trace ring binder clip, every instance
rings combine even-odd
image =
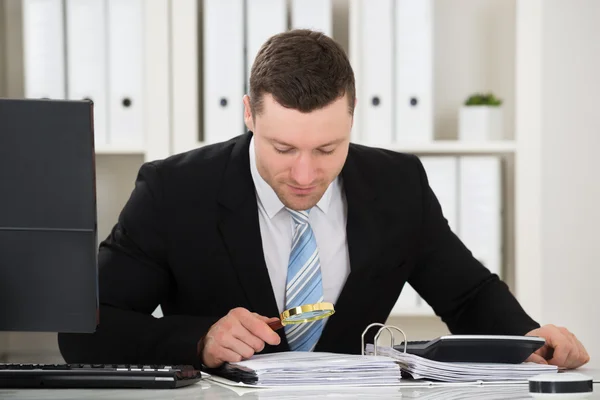
[[[370,329],[375,326],[385,327],[385,325],[381,323],[372,323],[366,327],[361,336],[361,355],[365,355],[365,347],[364,338],[369,329]],[[382,329],[384,328],[380,328],[380,330]],[[374,345],[375,346],[376,346],[375,342]]]
[[[407,345],[407,337],[403,330],[395,326],[387,325],[385,327],[380,329],[376,335],[374,339],[374,355],[376,355],[377,348],[376,344],[380,335],[382,330],[385,328],[390,332],[390,337],[391,347],[393,348],[395,344],[394,336],[393,333],[391,333],[390,329],[394,329],[401,333],[404,337],[404,353],[406,353]]]
[[[392,329],[396,330],[401,333],[404,337],[404,353],[406,353],[407,343],[407,337],[404,331],[399,328],[395,326],[382,324],[383,323],[372,323],[364,330],[361,336],[361,354],[365,356],[365,347],[364,338],[369,329],[375,326],[380,326],[380,328],[374,337],[374,341],[373,345],[374,349],[374,353],[373,355],[377,356],[377,344],[379,337],[381,333],[384,329],[389,332],[390,336],[391,347],[393,348],[395,343],[394,336]]]

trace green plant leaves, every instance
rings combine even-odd
[[[502,104],[502,100],[497,98],[491,93],[484,94],[480,93],[477,93],[472,95],[463,103],[467,106],[499,106]]]

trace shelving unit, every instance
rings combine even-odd
[[[369,146],[376,147],[381,147],[401,152],[420,154],[476,154],[480,155],[499,154],[510,154],[515,153],[517,147],[515,142],[510,140],[493,142],[467,142],[455,140],[437,140],[427,143],[394,143],[386,145],[377,145],[369,144]]]
[[[516,152],[517,146],[515,142],[511,140],[507,140],[492,142],[463,142],[456,140],[439,140],[426,143],[416,143],[364,144],[371,147],[382,148],[400,152],[423,155],[437,155],[500,155],[513,154]],[[120,148],[122,149],[108,148],[104,149],[102,147],[96,150],[105,153],[114,152],[118,154],[125,153],[136,149]],[[200,148],[206,144],[202,142],[198,141],[194,144],[186,149]],[[359,142],[352,142],[358,144],[363,144]]]
[[[496,155],[505,159],[505,237],[504,258],[506,262],[506,279],[519,298],[526,300],[526,308],[537,309],[536,298],[521,282],[533,273],[523,272],[525,258],[516,259],[515,252],[518,243],[520,248],[533,245],[525,233],[529,228],[515,223],[515,212],[525,210],[523,194],[515,195],[515,187],[527,187],[535,177],[523,168],[534,143],[510,130],[507,140],[492,142],[463,142],[456,139],[456,118],[461,99],[471,92],[484,88],[498,92],[510,109],[515,107],[513,92],[518,83],[510,70],[503,65],[490,64],[477,48],[462,48],[460,58],[451,57],[446,51],[458,43],[465,44],[472,33],[481,38],[494,37],[493,28],[475,24],[482,14],[499,12],[508,23],[501,24],[504,33],[516,24],[515,14],[507,18],[508,13],[516,13],[518,0],[482,3],[478,0],[467,0],[455,9],[442,2],[435,2],[436,12],[435,40],[436,46],[435,97],[435,141],[423,143],[405,142],[373,144],[368,145],[421,155]],[[202,2],[197,0],[167,0],[163,1],[144,1],[144,70],[140,72],[144,78],[144,118],[145,140],[142,144],[127,146],[97,146],[96,152],[104,166],[102,180],[117,180],[118,171],[111,177],[109,163],[115,162],[112,156],[131,157],[133,169],[138,167],[137,160],[154,160],[203,146],[201,141],[203,125],[202,104],[203,72],[202,45]],[[334,0],[333,17],[338,26],[353,26],[346,0]],[[20,18],[18,7],[5,0],[5,21],[10,20],[14,38],[14,21]],[[402,316],[432,316],[431,310],[426,308],[402,309]],[[348,49],[350,40],[349,32],[334,28],[334,37]],[[501,44],[514,58],[516,51],[509,35]],[[7,53],[7,63],[14,63],[4,70],[14,71],[18,66],[18,57]],[[452,23],[458,18],[465,27],[478,26],[476,32],[457,29]],[[120,182],[121,198],[125,199],[134,184],[126,185]],[[452,71],[467,71],[458,79],[442,68],[454,64]],[[107,226],[113,223],[116,216],[109,218],[100,223]],[[513,121],[510,112],[505,123],[510,126]],[[361,71],[355,70],[357,80],[361,79]],[[452,80],[453,91],[448,89],[448,80]],[[3,48],[15,49],[14,39],[12,44]],[[112,203],[111,210],[119,208]],[[114,187],[107,181],[106,187]],[[23,78],[12,76],[16,81]]]
[[[96,145],[95,150],[96,154],[103,155],[144,155],[146,151],[143,147],[133,145],[129,146],[118,146],[100,145]]]

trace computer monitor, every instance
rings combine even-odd
[[[16,99],[0,99],[0,331],[61,332],[94,332],[97,325],[98,295],[97,270],[97,221],[95,183],[95,164],[93,118],[93,104],[89,101],[71,101]]]

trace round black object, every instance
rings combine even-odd
[[[380,98],[378,96],[374,96],[372,99],[372,105],[377,106],[380,104]]]
[[[416,106],[418,103],[418,99],[416,97],[412,97],[410,100],[410,105],[412,106]]]
[[[225,98],[221,98],[220,100],[220,104],[222,107],[226,107],[228,103],[227,99]]]
[[[570,373],[553,373],[537,375],[529,379],[529,392],[533,394],[583,394],[593,392],[593,380],[591,377],[578,373]]]

